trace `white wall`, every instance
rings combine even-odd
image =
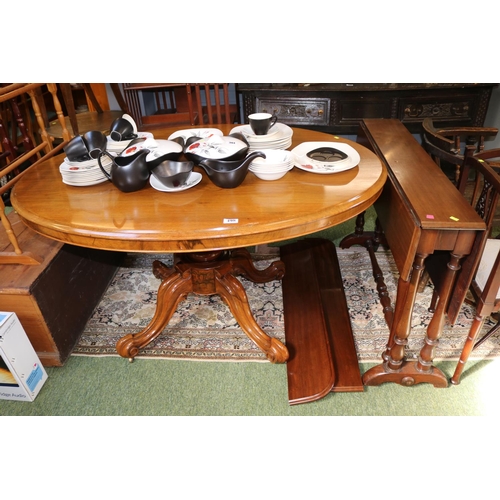
[[[497,127],[500,131],[500,86],[493,89],[492,94],[489,105],[487,114],[484,125],[490,127]],[[500,148],[500,133],[492,140],[488,140],[485,145],[486,149]]]

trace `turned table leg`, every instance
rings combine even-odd
[[[387,348],[383,356],[384,362],[368,370],[363,377],[364,385],[379,385],[385,382],[395,382],[405,386],[409,386],[419,383],[430,383],[439,388],[447,387],[447,380],[443,372],[433,365],[434,352],[439,340],[444,324],[446,311],[452,291],[456,274],[460,267],[459,263],[462,255],[451,254],[442,286],[438,304],[427,330],[423,345],[417,362],[404,360],[404,352],[411,329],[411,317],[420,279],[424,270],[424,261],[426,256],[417,254],[414,264],[410,282],[406,283],[400,279],[396,304],[396,310]]]

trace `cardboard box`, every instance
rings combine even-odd
[[[46,381],[47,375],[16,314],[11,312],[0,312],[0,399],[23,401],[33,401]]]

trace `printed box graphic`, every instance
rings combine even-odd
[[[15,313],[9,312],[0,312],[0,399],[24,401],[33,401],[39,393],[47,378],[47,374]]]

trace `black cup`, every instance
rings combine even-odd
[[[74,136],[63,149],[69,161],[76,162],[86,161],[91,159],[89,153],[87,145],[85,141],[82,136]]]
[[[256,113],[249,115],[249,122],[252,129],[255,135],[266,135],[271,127],[273,127],[277,121],[277,116],[266,113]]]
[[[88,131],[82,136],[87,145],[88,153],[92,159],[97,159],[106,149],[107,145],[107,141],[106,137],[104,133],[100,131]]]
[[[133,124],[129,120],[122,118],[116,118],[113,122],[110,128],[110,136],[112,140],[117,142],[134,139],[136,136],[134,132]]]

